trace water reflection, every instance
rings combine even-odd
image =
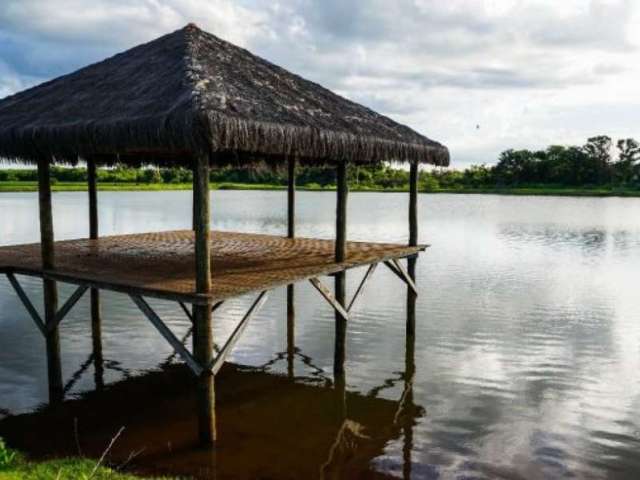
[[[432,244],[415,269],[421,295],[415,301],[415,370],[411,389],[405,394],[407,378],[406,310],[409,306],[404,285],[391,273],[379,268],[365,290],[348,325],[345,369],[346,419],[359,410],[357,397],[393,403],[394,419],[402,397],[419,407],[420,414],[399,414],[396,427],[369,451],[365,476],[390,475],[400,478],[635,478],[639,475],[640,383],[636,381],[640,354],[640,302],[637,297],[640,277],[640,199],[594,199],[420,195],[421,241]],[[288,322],[286,289],[278,289],[248,327],[231,360],[260,370],[241,372],[276,378],[277,391],[281,382],[316,389],[327,411],[322,419],[334,427],[328,449],[341,426],[335,399],[337,392],[333,376],[334,314],[309,285],[297,284],[295,290],[295,321]],[[0,415],[27,413],[47,398],[43,340],[4,279],[0,279]],[[103,294],[103,380],[106,393],[115,382],[135,379],[155,365],[164,365],[161,370],[177,368],[171,350],[125,296]],[[190,227],[190,193],[184,192],[101,194],[100,215],[104,234]],[[276,192],[225,192],[213,193],[213,226],[231,230],[282,233],[286,232],[286,195]],[[349,237],[355,239],[406,242],[406,195],[352,194],[349,207]],[[92,352],[89,303],[83,299],[61,326],[63,373],[70,399],[95,388],[96,368],[88,361]],[[1,243],[17,243],[38,241],[36,195],[0,195]],[[335,195],[309,192],[298,195],[298,235],[333,238]],[[54,216],[59,239],[86,235],[85,194],[54,194]],[[214,315],[215,339],[222,344],[247,309],[250,298],[232,301]],[[269,446],[268,453],[279,462],[312,460],[302,449],[303,416],[298,416],[297,440]],[[154,309],[166,320],[176,335],[189,343],[190,322],[175,304],[153,302]],[[287,402],[280,398],[279,408],[296,413],[313,394],[301,394]],[[41,285],[25,278],[24,285],[35,304],[41,304]],[[348,273],[346,296],[350,299],[363,274],[363,270]],[[313,459],[316,479],[328,456]],[[255,393],[241,398],[270,398],[270,388]],[[271,469],[288,479],[284,465]],[[327,476],[341,470],[334,465],[325,469]],[[60,286],[62,300],[73,290]],[[347,444],[362,441],[349,432]],[[383,414],[377,429],[388,428]],[[153,397],[160,403],[165,393]]]
[[[348,392],[343,379],[327,385],[312,385],[302,381],[292,382],[284,376],[269,374],[265,369],[227,364],[217,378],[219,444],[216,451],[195,447],[196,431],[194,381],[186,366],[166,365],[161,369],[114,383],[99,392],[86,392],[75,399],[0,421],[0,433],[11,444],[37,457],[79,455],[98,458],[114,436],[122,430],[108,456],[109,464],[142,473],[182,475],[210,478],[215,474],[223,478],[340,478],[369,473],[371,460],[379,455],[387,442],[401,435],[401,424],[414,421],[424,412],[419,408],[406,409],[404,396],[399,402]],[[84,373],[82,368],[71,378],[76,378]]]

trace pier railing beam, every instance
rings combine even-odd
[[[208,293],[211,289],[211,248],[210,239],[209,172],[210,159],[208,154],[199,154],[195,159],[195,163],[193,183],[194,203],[195,254],[196,288],[196,293]],[[208,369],[203,371],[198,380],[198,393],[197,405],[199,438],[201,445],[212,445],[216,438],[215,411],[215,390],[213,373]],[[194,335],[194,356],[199,365],[210,365],[213,359],[212,305],[193,305]]]
[[[50,178],[50,158],[42,156],[38,160],[39,211],[40,217],[41,253],[43,269],[48,270],[53,269],[55,264],[54,235],[52,208],[52,200]],[[46,341],[47,360],[49,391],[50,402],[57,402],[62,400],[64,393],[61,364],[59,332],[57,326],[51,329],[47,328]],[[53,324],[57,311],[58,298],[56,282],[47,278],[43,280],[45,323],[47,327]]]
[[[100,293],[97,288],[91,288],[90,294],[91,325],[93,358],[95,369],[95,377],[97,383],[102,383],[101,377],[103,376],[103,360],[101,326],[101,312]],[[97,186],[97,165],[94,157],[89,156],[87,159],[87,173],[88,185],[89,207],[89,239],[98,239],[99,235],[98,201]]]
[[[335,260],[338,263],[345,262],[347,253],[346,239],[347,233],[346,225],[348,188],[347,179],[347,165],[345,160],[338,161],[336,173],[337,202],[336,205],[336,227]],[[344,365],[346,354],[346,342],[347,322],[344,316],[340,312],[336,311],[335,318],[335,328],[334,373],[338,375],[344,373]],[[346,306],[346,271],[341,271],[335,275],[335,299],[344,309]]]
[[[293,378],[294,374],[295,336],[295,286],[291,284],[287,286],[287,368],[289,378]],[[295,211],[296,177],[296,156],[288,156],[288,177],[287,208],[287,234],[288,238],[295,238]]]

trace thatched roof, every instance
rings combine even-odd
[[[315,83],[308,81],[190,24],[184,28],[90,66],[6,98],[0,101],[0,156],[26,163],[44,155],[53,156],[58,161],[76,161],[78,156],[103,155],[105,160],[117,154],[119,161],[165,163],[189,161],[192,153],[219,152],[219,157],[244,162],[259,158],[276,159],[286,155],[296,155],[307,161],[348,161],[352,162],[413,161],[442,165],[449,164],[449,153],[445,147],[386,117],[337,95]]]

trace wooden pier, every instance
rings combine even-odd
[[[46,341],[50,400],[57,403],[64,395],[60,356],[59,325],[81,297],[90,290],[93,355],[97,370],[102,357],[99,289],[125,293],[176,351],[197,377],[199,443],[212,444],[216,440],[215,376],[252,317],[265,302],[270,289],[287,286],[287,339],[289,360],[295,355],[294,283],[308,280],[335,311],[334,381],[344,392],[346,347],[350,311],[378,265],[384,265],[408,286],[407,338],[412,340],[415,329],[415,261],[425,246],[418,243],[417,195],[419,179],[418,164],[449,165],[447,148],[394,121],[271,64],[190,24],[185,28],[91,66],[0,101],[0,157],[38,166],[41,243],[0,248],[0,272],[5,274]],[[193,230],[98,237],[97,165],[179,165],[193,170]],[[257,164],[289,168],[287,236],[211,231],[209,169],[231,164],[250,167]],[[409,226],[408,245],[348,241],[348,184],[350,164],[402,162],[410,164]],[[295,238],[295,189],[297,164],[334,166],[336,171],[336,232],[335,240]],[[50,181],[51,164],[87,162],[90,210],[88,239],[55,242]],[[213,313],[226,299],[254,293],[254,302],[222,348],[214,352]],[[191,352],[171,331],[145,299],[155,297],[178,302],[193,323],[193,342]],[[44,288],[44,314],[40,314],[21,286],[19,275],[42,277]],[[354,295],[347,301],[346,271],[360,266],[368,266]],[[57,291],[59,281],[78,285],[76,290],[60,307]],[[321,277],[330,275],[335,279],[333,293]]]
[[[425,249],[427,245],[415,246],[383,243],[347,242],[348,257],[338,263],[334,256],[334,241],[310,238],[288,238],[282,236],[215,231],[211,232],[211,289],[204,293],[196,293],[194,232],[187,230],[100,237],[96,239],[85,239],[58,241],[53,244],[56,254],[55,266],[45,270],[42,265],[40,244],[21,245],[0,247],[0,273],[26,275],[95,288],[197,304],[222,301],[245,294],[272,289],[301,281],[339,273],[352,268],[387,262],[394,269],[398,260],[417,254]]]

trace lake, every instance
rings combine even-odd
[[[400,421],[389,416],[404,394],[406,287],[389,270],[379,267],[362,296],[348,327],[346,373],[347,410],[365,430],[354,434],[350,454],[334,455],[328,472],[338,476],[436,478],[639,478],[640,469],[640,199],[497,196],[492,195],[419,195],[420,241],[432,245],[418,260],[415,362],[411,413]],[[334,314],[309,283],[296,286],[295,385],[280,383],[287,376],[286,289],[276,290],[250,325],[229,359],[239,370],[229,373],[228,385],[254,385],[256,393],[241,415],[218,413],[225,424],[258,415],[284,416],[296,411],[296,426],[279,436],[272,431],[271,449],[278,458],[261,465],[257,453],[253,473],[279,465],[268,478],[289,478],[301,463],[322,462],[311,454],[291,436],[324,436],[323,402],[332,381]],[[0,418],[31,412],[48,400],[44,342],[5,278],[0,278]],[[162,374],[160,366],[175,363],[168,345],[124,294],[103,293],[103,334],[106,383],[115,384]],[[191,228],[191,192],[172,192],[104,192],[99,195],[100,235]],[[215,229],[280,234],[286,231],[286,192],[214,191],[211,220]],[[348,239],[407,242],[407,194],[352,193],[348,202]],[[88,299],[84,298],[60,326],[63,370],[69,398],[80,398],[95,388],[93,371],[85,365],[91,352]],[[39,241],[37,194],[0,194],[0,245]],[[297,208],[297,235],[330,238],[334,237],[335,193],[299,192]],[[56,193],[53,198],[56,239],[84,238],[89,234],[86,193]],[[227,303],[214,317],[216,342],[223,343],[253,298],[245,297]],[[151,301],[178,336],[186,335],[191,323],[174,303]],[[248,445],[264,432],[247,424],[242,435],[231,436],[234,446],[256,453]],[[41,302],[40,282],[24,277],[23,284],[34,300]],[[348,291],[353,293],[365,269],[348,271]],[[278,407],[261,413],[260,391]],[[72,292],[70,286],[60,286],[62,299]],[[233,398],[235,390],[221,393]]]

